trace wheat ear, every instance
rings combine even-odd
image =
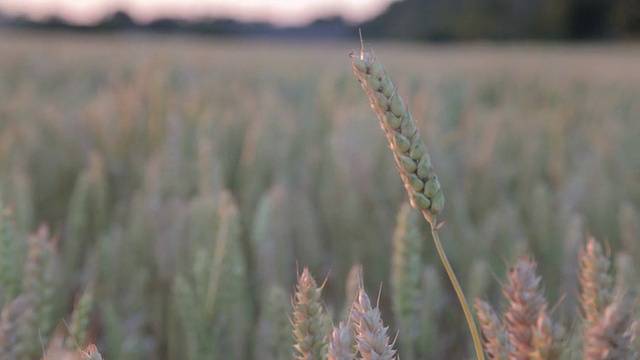
[[[476,298],[475,301],[475,308],[477,313],[484,338],[484,348],[489,358],[495,360],[507,360],[510,347],[511,347],[507,333],[502,322],[491,305],[483,300]]]
[[[350,318],[354,324],[356,335],[356,348],[363,360],[396,360],[395,351],[389,342],[389,338],[387,334],[388,327],[385,327],[378,308],[373,308],[367,294],[361,286],[359,293],[358,298],[354,301]]]
[[[584,360],[603,360],[610,359],[631,360],[638,359],[638,353],[634,350],[632,345],[633,329],[633,323],[635,308],[629,301],[622,296],[618,296],[606,307],[596,321],[590,325],[585,329],[584,350]]]
[[[289,313],[289,297],[285,290],[279,285],[273,285],[269,289],[261,305],[262,307],[260,318],[258,324],[258,334],[254,358],[258,358],[268,360],[275,360],[290,357],[292,344],[291,331],[291,327],[288,321]]]
[[[338,327],[334,328],[331,334],[330,333],[328,360],[355,360],[355,352],[353,346],[353,331],[352,326],[348,323],[346,324],[341,321]]]
[[[292,321],[294,338],[296,342],[294,346],[298,353],[294,358],[302,360],[324,360],[327,350],[327,335],[325,332],[328,323],[328,319],[320,299],[322,287],[318,287],[316,282],[306,267],[303,272],[299,277],[293,302],[293,319]]]
[[[444,196],[434,170],[425,144],[421,138],[409,109],[396,90],[392,82],[384,70],[380,61],[362,48],[359,55],[354,52],[350,54],[354,72],[361,84],[370,101],[371,108],[375,112],[386,135],[400,174],[412,206],[423,213],[429,222],[435,225],[435,216],[444,209]]]
[[[23,293],[25,297],[25,310],[20,314],[17,331],[18,336],[19,358],[36,358],[41,351],[40,346],[34,339],[44,336],[48,337],[52,325],[51,314],[53,310],[55,271],[56,252],[55,247],[56,239],[50,239],[48,227],[42,225],[34,234],[29,237],[27,258],[25,264],[23,283]]]
[[[20,355],[19,343],[20,339],[17,329],[19,328],[22,314],[26,311],[28,306],[25,295],[20,295],[8,304],[4,306],[0,318],[0,359],[13,360],[17,359]]]
[[[67,340],[65,346],[69,349],[74,349],[75,343],[83,345],[87,339],[87,335],[91,312],[93,308],[95,300],[94,297],[94,284],[89,284],[78,298],[75,303],[69,328],[70,332],[70,336]]]
[[[425,144],[421,138],[409,109],[398,93],[379,60],[364,50],[363,44],[359,54],[352,50],[350,54],[354,72],[369,99],[371,107],[376,114],[385,133],[409,198],[411,205],[422,213],[431,226],[431,231],[438,254],[453,286],[461,305],[472,336],[477,357],[484,360],[479,334],[472,315],[456,276],[442,247],[438,232],[437,222],[435,217],[443,210],[445,201],[441,187],[434,170]]]
[[[541,315],[542,310],[546,308],[547,302],[543,294],[541,287],[541,277],[536,275],[536,270],[537,264],[532,258],[522,257],[508,275],[508,283],[503,286],[503,292],[508,302],[508,307],[504,315],[506,322],[506,327],[510,342],[513,347],[509,359],[530,359],[532,354],[536,351],[536,344],[534,344],[534,330],[537,326],[538,320]],[[539,338],[546,335],[540,334]]]
[[[22,276],[21,271],[21,260],[19,242],[14,237],[15,232],[13,226],[14,219],[11,210],[5,208],[3,203],[0,200],[0,294],[0,307],[7,305],[11,299],[15,298],[20,292],[21,285],[20,282]]]
[[[609,273],[610,265],[610,261],[605,255],[601,246],[593,237],[590,237],[587,242],[584,248],[580,250],[579,259],[580,268],[579,277],[581,288],[580,300],[584,313],[584,322],[587,327],[596,323],[606,307],[610,304],[613,296],[613,278]]]
[[[621,293],[614,295],[614,288],[613,279],[610,273],[610,262],[599,243],[591,236],[579,254],[580,270],[579,276],[581,287],[580,301],[584,312],[584,321],[585,325],[583,355],[586,360],[615,359],[629,360],[636,359],[638,354],[633,350],[632,342],[635,305]]]

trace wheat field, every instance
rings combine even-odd
[[[76,35],[0,32],[0,308],[0,353],[19,343],[17,359],[47,357],[95,344],[105,359],[281,359],[293,356],[292,299],[298,275],[307,267],[322,287],[322,302],[336,327],[356,294],[354,274],[362,263],[363,285],[380,311],[392,341],[397,333],[400,359],[470,359],[473,350],[464,319],[429,236],[428,223],[414,219],[405,204],[406,194],[385,138],[352,71],[348,55],[359,43],[288,42],[128,35]],[[590,234],[599,240],[610,255],[616,286],[637,293],[640,289],[640,48],[635,44],[499,44],[429,45],[376,42],[369,44],[410,108],[435,166],[448,205],[438,217],[443,245],[470,303],[476,297],[501,305],[505,272],[525,254],[536,258],[550,312],[571,332],[578,318],[579,253]],[[403,309],[394,295],[411,288],[417,298],[412,334],[401,330]],[[408,222],[415,241],[408,250],[396,242]],[[408,350],[403,335],[419,344]],[[403,271],[417,271],[399,284]],[[27,306],[29,317],[19,318]]]

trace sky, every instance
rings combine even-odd
[[[10,16],[25,15],[33,19],[45,19],[53,15],[57,15],[77,24],[90,24],[117,10],[125,10],[138,21],[145,22],[161,17],[194,18],[207,16],[216,17],[228,17],[243,21],[265,21],[284,26],[304,25],[320,17],[340,15],[350,22],[357,22],[371,18],[380,13],[396,0],[0,0],[0,12]]]

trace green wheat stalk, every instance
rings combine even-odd
[[[401,177],[408,194],[411,205],[422,213],[424,217],[431,225],[431,233],[439,256],[453,286],[460,302],[473,339],[475,349],[478,359],[484,359],[480,337],[469,307],[455,274],[442,247],[438,232],[439,227],[435,217],[443,210],[445,201],[441,187],[434,170],[425,143],[421,138],[409,109],[398,93],[379,60],[365,50],[362,43],[360,53],[351,52],[350,56],[355,74],[368,97],[373,111],[375,112],[386,135]]]

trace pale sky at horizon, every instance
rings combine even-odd
[[[80,24],[88,24],[101,19],[117,10],[124,10],[137,20],[143,22],[162,17],[195,18],[208,16],[215,17],[228,17],[244,21],[267,21],[280,25],[303,25],[321,17],[340,15],[349,21],[356,22],[371,18],[380,13],[393,2],[399,0],[0,0],[0,11],[7,15],[14,16],[25,15],[35,19],[45,19],[53,15],[61,16],[70,21]]]

